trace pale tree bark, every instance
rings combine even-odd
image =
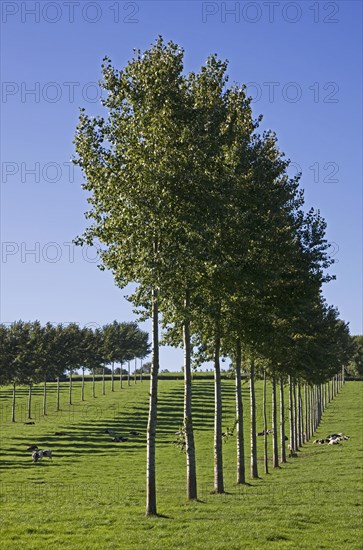
[[[331,399],[331,395],[330,380],[327,381],[328,398],[328,403],[330,403]]]
[[[159,371],[159,338],[158,315],[158,292],[155,288],[152,293],[152,366],[150,376],[150,391],[149,412],[147,430],[147,455],[146,478],[146,516],[157,515],[156,492],[156,470],[155,466],[156,436],[157,412],[158,373]]]
[[[128,386],[130,386],[130,361],[128,361],[128,367],[127,382]]]
[[[290,433],[289,437],[290,441],[290,445],[291,451],[296,451],[295,433],[294,428],[294,413],[293,392],[293,387],[292,378],[289,374],[288,380],[289,384],[289,423]]]
[[[315,414],[315,418],[314,425],[315,423],[314,431],[316,431],[318,427],[319,422],[318,415],[318,390],[317,385],[314,385],[314,400]]]
[[[345,381],[345,369],[343,365],[342,367],[342,385],[344,385]]]
[[[314,426],[314,387],[312,386],[309,387],[310,403],[310,415],[311,431],[311,435],[313,435],[315,431]]]
[[[122,372],[123,364],[121,361],[120,366],[120,380],[119,378],[120,384],[120,390],[121,390],[123,386],[122,385]]]
[[[297,398],[298,418],[298,441],[299,447],[302,447],[303,443],[303,432],[302,425],[303,427],[302,410],[301,387],[300,382],[298,382],[297,385]]]
[[[143,378],[143,362],[141,358],[140,365],[140,382],[142,382]]]
[[[321,406],[321,387],[320,383],[317,387],[318,405],[318,425],[320,425],[322,413]]]
[[[95,392],[95,368],[93,368],[92,371],[92,397],[94,398],[96,397]]]
[[[184,367],[184,424],[185,432],[186,454],[187,478],[187,500],[197,500],[197,495],[196,459],[195,453],[194,432],[193,428],[192,407],[192,390],[191,367],[191,353],[190,330],[190,320],[189,316],[190,304],[190,297],[188,289],[185,294],[185,303],[184,303],[186,314],[183,326]]]
[[[325,383],[321,385],[321,390],[323,398],[323,412],[325,411],[326,403],[326,385]]]
[[[296,381],[296,380],[297,379],[293,378],[293,397],[294,417],[294,422],[293,426],[294,432],[295,451],[299,448],[298,431],[297,426],[298,426],[297,405]]]
[[[215,493],[224,493],[223,466],[222,443],[222,405],[221,388],[220,365],[220,339],[217,328],[217,336],[215,337],[214,348],[214,395],[215,399],[214,418],[214,489]]]
[[[310,437],[309,415],[308,394],[307,388],[307,384],[305,383],[304,383],[304,397],[305,417],[305,428],[304,426],[305,434],[305,442],[309,441]]]
[[[316,404],[315,387],[315,383],[312,387],[312,429],[312,433],[315,433],[316,429]]]
[[[30,420],[31,418],[31,411],[32,393],[32,383],[30,383],[29,386],[28,396],[27,411],[27,419]]]
[[[46,412],[47,394],[47,385],[46,374],[44,377],[43,394],[43,415],[46,416]]]
[[[12,422],[15,422],[15,416],[16,398],[16,384],[14,381],[13,386],[12,403]]]
[[[272,426],[273,434],[272,432],[273,444],[273,467],[278,469],[279,465],[278,441],[277,416],[277,406],[276,383],[276,377],[274,371],[272,374]]]
[[[104,395],[106,394],[105,383],[105,367],[103,364],[102,375],[102,394]]]
[[[72,373],[73,373],[71,368],[70,372],[69,385],[69,405],[72,405]]]
[[[266,406],[267,388],[267,384],[266,367],[264,367],[263,372],[263,420],[264,442],[264,470],[265,474],[268,474],[268,443],[267,410]]]
[[[134,384],[138,383],[137,382],[137,376],[136,372],[137,368],[137,360],[135,357],[134,370]]]
[[[85,369],[86,368],[82,367],[82,375],[81,392],[81,401],[84,401],[84,386],[85,382],[84,375]]]
[[[258,478],[257,452],[256,426],[256,412],[255,389],[255,372],[254,361],[252,359],[250,369],[250,403],[251,425],[251,431],[250,435],[251,441],[251,477],[255,479]]]
[[[56,408],[57,413],[60,409],[60,377],[57,377],[57,391]]]
[[[114,361],[112,362],[111,373],[111,391],[113,392],[115,391],[114,384]]]
[[[244,444],[244,435],[243,412],[242,386],[241,381],[241,367],[242,361],[241,342],[238,337],[236,344],[236,359],[235,372],[236,394],[236,410],[237,432],[237,484],[245,484],[245,467]]]
[[[285,429],[285,412],[284,408],[285,404],[284,395],[284,381],[282,376],[280,376],[280,440],[281,454],[280,459],[281,463],[286,463],[286,450]]]

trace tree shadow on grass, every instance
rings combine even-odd
[[[148,397],[144,402],[138,403],[132,406],[128,401],[126,409],[110,407],[110,415],[105,415],[106,410],[101,409],[102,418],[91,413],[95,412],[91,407],[85,418],[77,422],[57,424],[56,429],[67,434],[63,436],[55,435],[54,431],[37,434],[35,429],[32,434],[12,437],[9,447],[4,447],[5,460],[1,460],[0,467],[12,469],[17,468],[24,468],[24,462],[19,462],[14,458],[24,458],[26,448],[32,444],[36,444],[39,449],[51,449],[55,458],[60,457],[61,461],[58,465],[73,461],[80,457],[90,453],[94,454],[105,455],[119,451],[125,453],[135,453],[146,446],[146,434],[148,411]],[[163,388],[161,382],[158,405],[157,440],[157,446],[165,446],[170,444],[183,420],[183,400],[184,388],[182,383],[168,390]],[[214,385],[205,381],[194,381],[193,386],[193,417],[195,430],[211,430],[213,425],[214,405]],[[115,434],[125,436],[129,441],[123,442],[113,442],[110,435],[105,433],[105,429],[114,430]],[[222,396],[231,398],[234,393],[232,384],[222,384]],[[228,405],[224,407],[224,414],[234,414],[233,400],[229,399]],[[130,431],[140,432],[141,436],[130,435]]]

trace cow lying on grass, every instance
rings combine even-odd
[[[336,445],[340,443],[340,441],[349,440],[350,438],[349,436],[342,434],[344,433],[340,433],[338,434],[330,434],[324,439],[318,439],[314,440],[313,444],[323,444]]]
[[[34,450],[32,454],[32,459],[33,463],[35,463],[39,460],[40,460],[44,457],[49,457],[47,458],[52,459],[52,451],[48,449],[46,450]]]

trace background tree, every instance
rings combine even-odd
[[[352,357],[347,367],[347,371],[354,376],[363,376],[363,335],[351,335],[352,351]]]

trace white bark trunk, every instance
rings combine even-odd
[[[149,411],[147,431],[147,455],[146,478],[146,516],[157,515],[156,492],[156,467],[155,462],[156,440],[157,406],[158,379],[159,365],[159,338],[158,315],[158,292],[155,288],[152,293],[152,332],[153,336],[152,343],[152,365],[150,377],[150,394]]]
[[[255,390],[255,377],[254,360],[252,360],[250,369],[250,403],[251,425],[251,478],[258,478],[257,452],[256,427],[256,413]]]
[[[185,304],[186,316],[183,325],[184,368],[184,419],[186,451],[187,483],[187,500],[197,500],[196,458],[195,453],[194,432],[193,428],[192,407],[192,391],[191,368],[191,354],[190,331],[190,322],[189,318],[190,302],[189,292],[185,291]]]
[[[215,493],[224,493],[223,465],[222,444],[222,406],[221,389],[220,366],[220,339],[218,334],[215,339],[214,350],[214,387],[215,393],[214,438],[214,489]]]
[[[241,380],[241,365],[242,361],[241,344],[239,337],[236,344],[236,367],[235,371],[236,393],[236,410],[237,432],[237,484],[245,484],[245,467],[244,444],[244,434],[243,411],[242,385]]]

